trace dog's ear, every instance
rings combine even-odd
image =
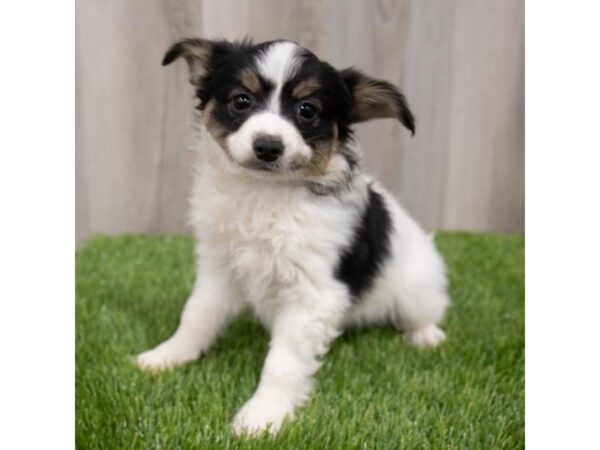
[[[190,83],[196,86],[200,86],[203,78],[208,73],[213,57],[215,47],[215,43],[211,41],[203,39],[191,38],[193,39],[184,39],[177,42],[170,47],[163,58],[162,65],[167,65],[181,57],[185,59],[188,64],[190,75],[189,77]]]
[[[386,81],[374,79],[353,68],[349,68],[339,72],[341,77],[352,95],[354,108],[351,117],[352,122],[361,122],[377,118],[397,118],[414,136],[415,130],[415,120],[404,95],[394,86]]]

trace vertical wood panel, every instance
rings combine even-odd
[[[366,2],[354,1],[348,3],[348,8],[341,12],[336,11],[338,3],[330,3],[329,13],[328,40],[331,44],[325,57],[339,68],[354,66],[375,77],[385,79],[401,87],[404,91],[405,43],[407,39],[409,4],[405,2],[383,1]],[[383,181],[386,186],[397,193],[397,182],[399,178],[404,140],[410,134],[396,120],[386,119],[359,125],[357,129],[357,139],[363,151],[365,167]],[[376,32],[367,33],[368,29]],[[411,93],[405,92],[409,98]]]
[[[145,232],[186,232],[187,202],[191,182],[193,154],[190,150],[193,89],[188,85],[185,64],[175,64],[166,69],[159,64],[167,45],[186,35],[233,39],[250,36],[259,41],[284,37],[297,41],[339,68],[355,65],[370,74],[394,82],[405,92],[417,117],[417,133],[414,138],[393,119],[360,125],[357,135],[363,149],[366,167],[403,200],[403,204],[426,228],[523,231],[524,211],[523,1],[443,0],[418,1],[366,0],[331,1],[217,0],[79,0],[76,4],[76,149],[76,240],[98,233]]]
[[[465,1],[456,4],[452,55],[455,62],[451,87],[452,99],[450,114],[451,122],[447,169],[447,181],[445,190],[443,223],[449,228],[494,229],[523,229],[523,215],[517,212],[523,210],[523,122],[524,118],[523,89],[523,22],[522,7],[516,2],[495,2]],[[513,218],[501,218],[509,212]]]
[[[195,2],[168,3],[153,1],[81,1],[76,3],[77,25],[76,73],[77,121],[77,186],[81,193],[77,205],[78,239],[90,233],[153,232],[183,231],[184,227],[187,193],[191,177],[191,152],[187,150],[190,142],[190,93],[184,81],[187,77],[184,67],[176,67],[169,71],[163,70],[160,64],[166,45],[182,34],[195,33],[199,28],[199,4]]]
[[[452,60],[452,40],[456,2],[412,2],[409,14],[409,29],[406,44],[407,62],[404,87],[417,119],[417,129],[416,136],[409,140],[405,138],[403,156],[399,179],[395,182],[396,192],[400,192],[403,203],[410,212],[428,229],[443,228],[444,193],[448,175],[447,165],[451,127],[450,113],[452,94],[451,86],[453,74],[453,64],[461,64]]]

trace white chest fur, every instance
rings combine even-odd
[[[203,167],[196,181],[192,202],[192,221],[200,242],[206,241],[213,258],[218,258],[225,270],[263,321],[283,297],[301,302],[305,300],[303,294],[297,290],[298,286],[323,286],[331,282],[342,248],[349,244],[360,215],[360,208],[356,205],[362,201],[359,191],[344,201],[331,197],[318,197],[302,187],[249,177],[238,173],[229,174],[220,167],[215,170],[210,161],[203,161]]]

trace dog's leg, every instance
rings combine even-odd
[[[394,306],[391,310],[395,312],[391,319],[397,328],[404,332],[406,340],[411,344],[421,348],[435,347],[445,340],[445,333],[439,326],[449,305],[449,299],[446,288],[446,279],[444,263],[430,238],[419,231],[412,234],[410,246],[404,245],[403,261],[410,261],[410,264],[397,263],[395,271],[391,272],[393,277],[390,283],[395,286]]]
[[[238,434],[246,433],[256,435],[266,430],[275,434],[286,417],[293,417],[294,410],[307,400],[311,392],[313,382],[312,378],[320,366],[320,357],[325,354],[333,340],[338,334],[342,315],[349,302],[347,294],[341,289],[326,294],[324,293],[312,301],[305,298],[294,302],[284,300],[273,325],[270,349],[265,362],[258,387],[253,396],[240,410],[235,417],[233,423],[234,431]]]
[[[140,368],[151,371],[164,369],[181,365],[196,360],[212,343],[220,331],[228,321],[240,312],[242,308],[241,299],[222,270],[215,267],[199,267],[196,283],[193,292],[187,301],[182,313],[179,326],[173,336],[153,349],[137,355],[137,363]]]

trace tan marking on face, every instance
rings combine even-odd
[[[304,80],[297,84],[294,88],[292,92],[292,96],[296,98],[302,98],[306,97],[310,95],[320,88],[320,83],[315,78],[309,78],[311,79]]]
[[[311,176],[322,176],[326,174],[328,165],[332,155],[336,153],[340,145],[337,125],[333,125],[333,136],[331,140],[318,143],[313,151],[313,154],[306,166],[306,173]]]
[[[254,94],[258,94],[261,89],[261,85],[258,76],[254,70],[247,68],[241,72],[240,77],[239,76],[240,81],[244,87]]]
[[[202,112],[202,119],[205,126],[207,130],[216,142],[220,145],[223,150],[227,152],[226,141],[226,131],[217,123],[215,121],[212,114],[214,110],[215,106],[215,100],[210,100],[205,107]]]

